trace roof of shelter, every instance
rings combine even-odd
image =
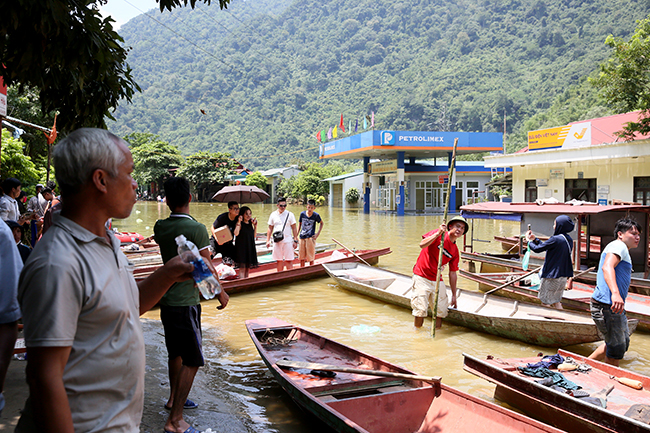
[[[405,131],[372,130],[320,144],[319,158],[354,159],[366,157],[379,159],[396,158],[397,152],[405,151],[405,158],[417,157],[422,158],[447,157],[453,148],[454,140],[458,137],[457,155],[484,152],[497,152],[503,150],[503,134],[494,132],[485,133],[473,132]]]

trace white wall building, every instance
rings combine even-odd
[[[562,203],[573,199],[612,205],[615,201],[632,202],[650,205],[650,139],[644,136],[630,142],[618,142],[614,133],[622,129],[624,122],[637,121],[638,111],[575,123],[562,127],[529,132],[529,151],[506,155],[485,157],[485,166],[494,168],[512,167],[513,179],[513,202],[531,202],[537,199],[554,198]]]

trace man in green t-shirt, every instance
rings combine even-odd
[[[183,418],[183,409],[195,409],[198,405],[187,398],[199,367],[204,366],[200,317],[201,313],[200,294],[192,279],[181,283],[174,284],[160,300],[161,319],[165,332],[165,340],[169,357],[170,396],[165,408],[171,411],[164,428],[164,432],[197,432]],[[159,244],[162,258],[164,263],[178,255],[175,238],[181,234],[195,244],[206,263],[210,263],[209,240],[206,227],[189,215],[189,205],[191,198],[189,183],[185,178],[172,177],[164,183],[167,204],[171,211],[169,218],[157,221],[154,227],[155,240]],[[221,304],[220,310],[228,304],[228,295],[223,291],[217,296]]]

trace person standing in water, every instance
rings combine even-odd
[[[538,253],[547,251],[541,274],[541,283],[538,294],[538,297],[544,306],[550,306],[559,309],[563,309],[561,300],[568,281],[569,283],[573,276],[573,269],[571,256],[573,248],[573,241],[569,234],[576,227],[573,221],[569,216],[561,215],[556,218],[553,226],[554,230],[554,235],[542,243],[529,229],[526,235],[528,242],[528,247],[533,252]]]

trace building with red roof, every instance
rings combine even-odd
[[[486,167],[497,168],[512,167],[513,179],[513,202],[530,202],[540,199],[555,199],[561,202],[577,200],[606,204],[633,202],[650,205],[650,136],[637,135],[633,141],[624,141],[615,134],[628,122],[638,121],[640,111],[627,113],[575,122],[560,127],[528,132],[528,148],[518,153],[484,157]]]

